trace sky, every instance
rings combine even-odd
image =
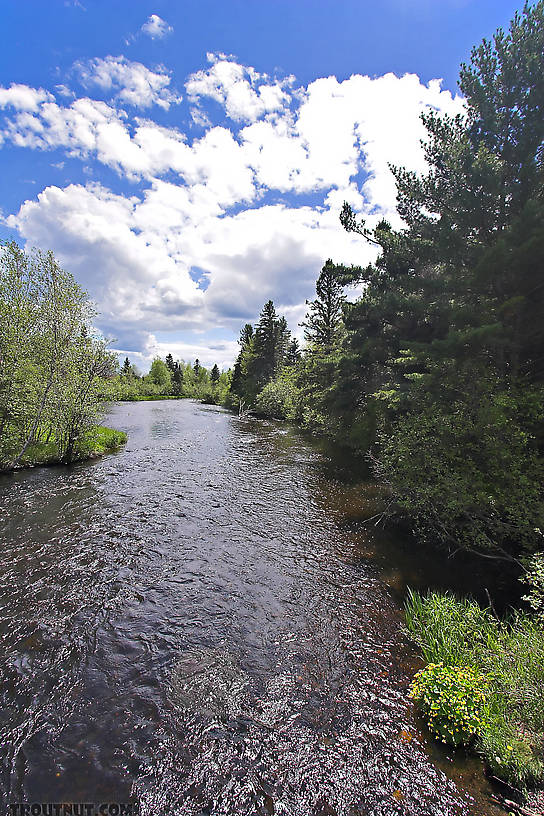
[[[372,246],[341,229],[338,215],[345,199],[372,225],[384,216],[396,226],[395,187],[388,163],[423,172],[421,112],[432,109],[451,114],[464,110],[457,84],[459,64],[469,59],[471,47],[510,21],[521,0],[261,0],[2,0],[0,83],[0,238],[53,251],[63,267],[72,273],[97,305],[96,328],[112,341],[113,348],[145,371],[156,354],[228,367],[236,357],[238,332],[245,322],[255,322],[265,301],[271,298],[297,336],[318,275],[326,259],[363,265],[374,258]]]

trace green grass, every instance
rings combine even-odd
[[[126,442],[128,437],[126,433],[103,426],[97,426],[84,433],[77,443],[75,458],[80,460],[115,451]]]
[[[97,426],[83,433],[76,444],[73,461],[84,461],[116,450],[127,441],[127,435],[123,432],[111,429],[104,426]],[[19,464],[23,467],[58,464],[62,461],[55,441],[40,442],[29,445]]]
[[[475,748],[482,756],[494,774],[512,784],[521,788],[544,780],[544,625],[530,613],[517,612],[501,622],[490,612],[469,599],[460,599],[451,594],[431,593],[425,596],[410,592],[406,605],[406,620],[409,633],[422,650],[426,663],[440,663],[447,667],[467,667],[488,679],[490,689],[484,722],[475,742]]]

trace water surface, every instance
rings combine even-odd
[[[92,463],[20,472],[0,478],[0,591],[2,775],[2,801],[124,802],[137,798],[143,814],[331,816],[445,816],[494,813],[477,761],[453,758],[425,740],[406,691],[419,660],[402,633],[400,604],[406,580],[422,580],[426,568],[416,557],[394,564],[394,547],[379,528],[361,523],[376,502],[376,487],[348,485],[328,475],[323,455],[296,431],[280,424],[241,419],[222,410],[183,400],[116,405],[107,423],[129,433],[126,450]]]

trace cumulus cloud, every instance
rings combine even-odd
[[[227,114],[234,121],[253,121],[268,113],[280,111],[289,104],[289,95],[287,90],[294,80],[293,76],[283,80],[271,80],[267,74],[258,73],[254,68],[243,66],[222,54],[207,53],[211,68],[191,74],[186,84],[186,90],[191,101],[198,104],[203,97],[213,99],[224,107]]]
[[[186,340],[190,353],[177,352],[162,339],[166,333],[206,331],[219,327],[235,336],[241,322],[255,319],[264,301],[270,297],[294,324],[303,317],[305,299],[312,296],[315,279],[326,257],[349,263],[368,263],[376,250],[340,228],[337,217],[344,199],[364,214],[370,226],[384,216],[395,222],[395,187],[388,162],[423,170],[421,111],[433,109],[453,114],[462,111],[463,100],[442,89],[438,80],[425,84],[415,75],[370,77],[357,74],[341,82],[335,77],[319,78],[303,87],[262,74],[223,55],[212,55],[209,67],[190,76],[186,84],[189,101],[204,133],[191,139],[178,116],[169,127],[135,116],[114,105],[85,96],[62,105],[47,91],[20,86],[0,90],[0,103],[6,107],[0,138],[22,147],[43,150],[58,148],[92,166],[93,160],[116,170],[120,177],[135,182],[133,196],[96,185],[49,186],[6,220],[30,243],[52,248],[94,297],[102,314],[100,328],[119,339],[119,349],[136,350],[148,360],[156,348],[206,360],[206,338]],[[168,111],[171,77],[164,68],[152,70],[122,57],[106,57],[78,66],[85,85],[114,93],[120,102],[149,108],[156,103]],[[210,98],[220,105],[231,124],[214,124]],[[225,340],[216,362],[227,362],[235,347]]]
[[[106,92],[112,92],[120,102],[140,108],[148,108],[155,104],[166,110],[173,104],[179,104],[182,100],[181,96],[170,89],[171,77],[163,66],[153,71],[141,63],[130,61],[123,56],[108,56],[104,58],[97,58],[84,62],[79,62],[75,64],[74,68],[83,86],[87,88],[95,86]]]
[[[0,88],[0,108],[10,107],[16,110],[25,111],[34,111],[38,110],[39,105],[45,101],[53,99],[52,94],[41,88],[37,89],[21,84],[15,84],[13,82],[9,88]]]
[[[191,277],[186,260],[180,254],[176,247],[150,230],[144,233],[139,230],[136,216],[139,198],[116,195],[103,187],[91,184],[87,186],[71,185],[65,188],[48,187],[33,201],[25,202],[17,215],[7,218],[7,224],[15,228],[34,245],[53,247],[60,259],[89,290],[100,307],[100,327],[111,336],[117,336],[140,325],[154,326],[156,331],[182,325],[186,328],[199,325],[203,294]]]
[[[161,39],[173,31],[173,27],[169,25],[166,21],[156,14],[152,14],[141,27],[142,32],[153,39]]]

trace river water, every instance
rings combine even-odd
[[[372,514],[377,488],[344,483],[328,471],[326,458],[296,431],[280,424],[236,417],[220,409],[182,400],[114,405],[107,424],[129,432],[125,450],[91,463],[19,472],[0,478],[0,537],[2,802],[139,802],[141,814],[332,816],[495,814],[477,761],[453,757],[427,740],[407,697],[408,681],[420,663],[401,629],[401,600],[406,583],[424,582],[427,567],[362,519]]]

